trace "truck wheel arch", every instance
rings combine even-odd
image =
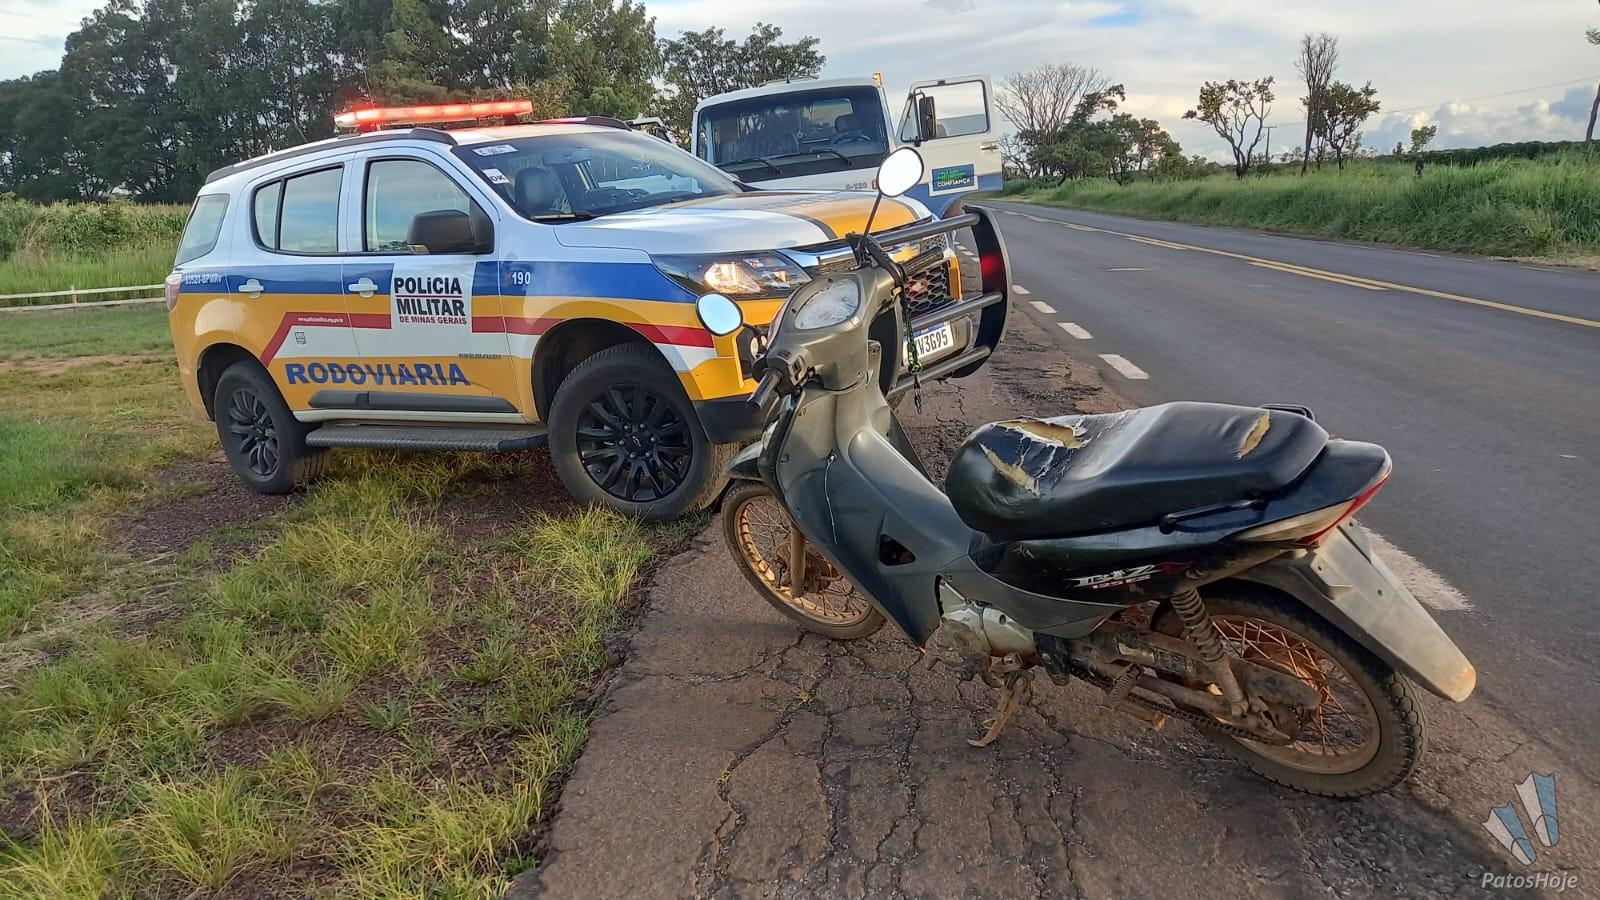
[[[576,366],[599,351],[622,344],[639,344],[647,346],[657,355],[661,355],[659,349],[641,333],[629,325],[606,319],[594,318],[577,318],[562,322],[541,336],[536,347],[531,366],[535,407],[541,421],[547,421],[552,401],[561,384]]]
[[[208,418],[215,419],[213,404],[218,382],[223,372],[236,363],[243,361],[250,361],[260,365],[259,357],[238,344],[219,342],[209,346],[201,353],[196,369],[196,379]]]

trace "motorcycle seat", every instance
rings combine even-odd
[[[1028,540],[1063,537],[1154,525],[1167,515],[1267,496],[1292,484],[1313,464],[1327,443],[1329,434],[1311,419],[1291,412],[1206,403],[1179,402],[1109,414],[1003,421],[979,427],[957,451],[946,479],[946,494],[967,526],[1003,540]]]

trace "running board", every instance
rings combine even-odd
[[[333,424],[322,426],[306,435],[306,444],[315,447],[354,447],[399,450],[453,450],[487,452],[508,452],[543,446],[546,442],[546,431],[542,426],[520,425],[498,427],[492,426],[383,425],[376,424]]]

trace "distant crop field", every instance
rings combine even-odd
[[[1600,155],[1571,152],[1530,160],[1492,160],[1469,166],[1431,166],[1420,179],[1406,164],[1356,161],[1342,174],[1331,167],[1303,176],[1292,170],[1238,180],[1229,174],[1188,181],[1142,181],[1123,186],[1104,180],[1085,180],[1058,185],[1024,181],[1008,184],[1001,196],[1032,202],[1170,220],[1252,228],[1497,256],[1600,259]]]
[[[170,272],[177,242],[187,215],[186,206],[137,204],[127,202],[36,204],[8,198],[0,200],[0,295],[158,283]],[[36,302],[62,302],[67,298],[51,298]]]

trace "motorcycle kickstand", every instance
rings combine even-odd
[[[968,739],[969,745],[978,748],[987,747],[997,739],[1010,718],[1026,699],[1032,688],[1032,671],[1028,669],[1020,669],[1008,673],[1000,690],[998,706],[994,717],[985,720],[986,732],[981,739]]]

